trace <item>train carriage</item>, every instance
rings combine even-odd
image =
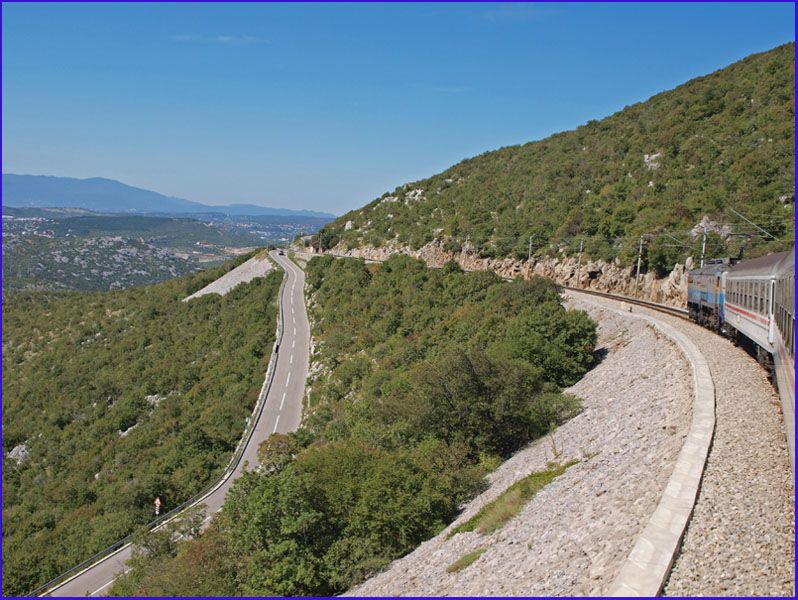
[[[772,354],[775,348],[775,328],[773,316],[774,304],[773,300],[776,268],[788,253],[780,253],[741,262],[729,268],[726,274],[725,307],[725,323],[738,333],[752,341],[764,352]]]
[[[726,261],[713,261],[700,269],[688,272],[688,306],[691,318],[700,324],[707,326],[748,347],[770,374],[778,389],[782,406],[791,462],[794,470],[794,349],[795,323],[794,269],[794,250],[740,262],[732,266]]]
[[[794,266],[795,258],[793,250],[786,255],[774,268],[773,320],[775,329],[773,358],[774,368],[779,394],[781,399],[788,440],[794,440],[794,398],[795,366],[794,362],[795,338],[795,295]],[[794,466],[794,446],[790,446],[791,460]]]
[[[710,260],[702,268],[691,270],[688,274],[688,307],[692,320],[719,331],[722,325],[724,316],[723,305],[723,276],[729,265],[729,259]]]

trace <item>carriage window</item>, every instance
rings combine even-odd
[[[765,280],[762,284],[762,299],[761,306],[763,315],[768,313],[769,287],[769,282]]]
[[[761,303],[762,291],[760,282],[755,282],[756,298],[755,296],[754,310],[757,312],[761,312]]]

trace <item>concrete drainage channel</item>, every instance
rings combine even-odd
[[[677,458],[670,478],[657,506],[622,566],[609,591],[610,596],[657,596],[666,583],[694,508],[712,441],[715,424],[715,388],[707,361],[697,347],[689,338],[672,326],[646,315],[630,314],[598,302],[591,298],[584,299],[627,317],[642,319],[650,323],[672,340],[680,349],[692,367],[694,394],[692,420],[687,437]]]

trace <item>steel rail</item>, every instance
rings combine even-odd
[[[563,284],[557,283],[564,290],[579,292],[625,302],[638,305],[655,310],[681,318],[689,320],[689,312],[686,308],[676,307],[641,299],[605,292],[568,286]],[[317,256],[329,255],[335,258],[352,258],[374,263],[384,263],[386,260],[344,255],[330,252],[326,252]],[[519,278],[504,277],[500,278],[506,281],[514,281]],[[468,269],[463,269],[464,272],[475,272],[478,270]],[[427,265],[430,268],[443,268],[437,266]]]

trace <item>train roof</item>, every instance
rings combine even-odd
[[[733,277],[760,276],[765,276],[773,274],[776,272],[782,272],[785,267],[794,271],[794,247],[791,251],[776,253],[765,256],[743,261],[728,269],[728,276]]]
[[[714,275],[729,270],[729,263],[728,259],[717,259],[715,260],[705,262],[704,266],[689,271],[689,274],[693,276],[710,275]]]
[[[786,255],[776,266],[774,270],[777,276],[783,276],[794,275],[795,257],[795,247],[793,250],[785,253]]]

